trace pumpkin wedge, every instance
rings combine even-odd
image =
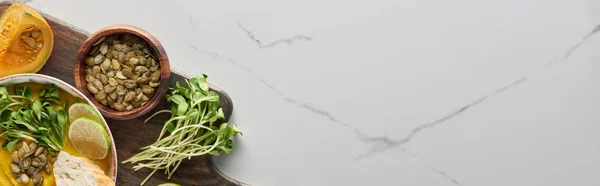
[[[31,8],[19,3],[13,3],[5,12],[0,19],[0,78],[9,75],[23,73],[34,73],[39,71],[47,61],[53,49],[54,37],[49,25],[41,15]]]

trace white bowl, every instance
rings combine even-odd
[[[29,83],[48,84],[52,84],[74,96],[83,100],[89,105],[93,105],[91,101],[82,93],[78,90],[72,86],[65,82],[56,78],[45,75],[37,74],[18,74],[9,76],[0,78],[0,86],[7,86],[16,84]],[[117,156],[116,149],[112,134],[109,128],[105,119],[102,117],[102,123],[107,131],[110,137],[111,141],[111,152],[112,160],[108,175],[115,181],[117,176]],[[95,106],[93,107],[96,112],[100,113]]]

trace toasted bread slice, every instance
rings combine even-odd
[[[56,161],[54,164],[54,169],[53,171],[56,182],[56,185],[65,186],[114,186],[115,184],[112,179],[105,175],[104,171],[97,165],[88,159],[76,157],[69,154],[63,151],[61,151],[58,156]]]

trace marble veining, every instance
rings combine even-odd
[[[590,38],[600,31],[600,25],[596,25],[590,32],[581,39],[581,41],[572,46],[562,57],[561,59],[564,60],[568,59],[574,51],[575,51]]]
[[[422,162],[421,158],[419,157],[415,154],[411,152],[406,150],[407,149],[400,147],[401,151],[406,155],[420,162],[421,162],[421,164],[431,171],[437,174],[438,174],[446,179],[450,182],[458,186],[462,186],[462,184],[460,182],[449,175],[444,171],[438,169],[429,164]]]
[[[388,137],[368,137],[367,135],[357,132],[360,141],[364,143],[373,144],[369,151],[355,158],[357,160],[397,147],[402,145],[411,141],[413,137],[423,130],[435,127],[463,113],[471,108],[480,104],[489,98],[497,95],[516,86],[525,82],[530,76],[526,75],[505,86],[497,89],[490,94],[478,98],[450,113],[430,122],[422,124],[415,128],[405,137],[399,140],[393,140]],[[600,30],[600,24],[591,31],[579,42],[571,47],[563,56],[560,60],[565,60],[583,44]],[[551,62],[557,61],[556,59]]]
[[[269,43],[263,44],[263,42],[256,37],[254,33],[250,31],[246,28],[238,21],[237,23],[240,28],[247,34],[248,38],[255,42],[260,48],[268,48],[276,46],[280,44],[285,44],[283,43],[290,45],[296,41],[299,40],[312,41],[313,39],[312,37],[301,35],[294,35],[293,37],[287,38],[278,39],[274,41]]]

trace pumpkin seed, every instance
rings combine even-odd
[[[158,70],[158,66],[152,66],[148,69],[152,72],[156,72]]]
[[[21,141],[21,147],[24,151],[26,153],[30,151],[30,149],[27,143],[23,141]]]
[[[111,60],[107,58],[105,59],[104,60],[102,64],[103,69],[107,70],[108,69],[110,68],[111,64]]]
[[[51,162],[53,163],[46,163],[46,165],[44,167],[44,171],[49,174],[52,174],[52,165],[54,162],[55,160],[56,162],[56,157],[52,157],[54,158],[54,160],[53,162],[51,158]]]
[[[122,74],[123,75],[128,78],[131,78],[133,75],[132,71],[129,69],[125,68],[121,70]]]
[[[99,54],[94,57],[94,62],[97,64],[103,61],[104,60],[104,56],[101,54]]]
[[[117,110],[118,111],[124,111],[125,109],[124,105],[121,103],[117,102],[113,104],[113,108]]]
[[[31,150],[27,152],[23,155],[23,159],[24,158],[28,157],[34,154],[35,153],[35,149],[31,149]]]
[[[17,154],[13,154],[12,157],[12,162],[18,164],[19,162],[19,156],[18,158]]]
[[[114,91],[109,94],[109,98],[111,98],[111,100],[114,100],[112,101],[117,100],[117,94],[118,96],[117,91]]]
[[[153,82],[158,82],[160,79],[161,75],[160,71],[156,71],[152,73],[150,77],[150,81]]]
[[[100,100],[100,102],[102,105],[107,106],[108,104],[108,103],[107,99],[104,99]]]
[[[41,147],[38,147],[34,154],[35,157],[36,155],[36,157],[43,153],[43,152],[45,148],[43,146],[39,146]]]
[[[35,167],[39,167],[41,164],[40,160],[38,158],[34,158],[31,163],[32,166]],[[32,168],[31,166],[30,168]]]
[[[21,33],[21,38],[26,38],[30,37],[31,33],[31,31],[26,31]]]
[[[20,150],[19,148],[17,155],[20,157],[22,157],[26,152],[21,148]]]
[[[156,88],[157,87],[161,84],[158,82],[149,82],[149,86],[152,87]]]
[[[94,43],[93,46],[95,46],[103,42],[106,38],[106,36],[105,36],[101,38]]]
[[[148,71],[148,69],[146,67],[142,66],[137,66],[136,68],[135,66],[135,71],[138,73],[142,74]]]
[[[24,184],[29,182],[29,176],[28,176],[24,173],[23,173],[18,177],[21,179],[16,180],[20,183],[23,183]]]
[[[141,84],[147,84],[150,80],[148,77],[144,76],[140,77],[136,80],[136,83]]]
[[[124,84],[126,88],[127,88],[131,89],[137,87],[137,83],[135,81],[131,80],[125,80]]]
[[[133,101],[132,104],[134,108],[140,107],[141,106],[141,102],[136,100],[137,101]]]
[[[96,100],[101,100],[105,99],[107,95],[106,92],[102,91],[99,91],[101,92],[97,92],[99,93],[95,95]]]
[[[125,96],[124,101],[128,101],[127,102],[134,100],[136,96],[136,93],[133,91],[129,91]]]
[[[35,151],[37,147],[37,143],[36,142],[32,142],[28,144],[30,145],[28,146],[30,151]]]
[[[131,57],[128,61],[134,65],[137,65],[139,61],[138,59]]]
[[[43,179],[43,176],[41,174],[37,173],[33,178],[33,182],[35,186],[37,186],[42,185],[44,177]]]
[[[101,54],[105,55],[108,51],[108,45],[106,43],[102,43],[100,46],[100,50],[99,48]]]
[[[129,78],[127,77],[123,74],[123,71],[119,71],[116,73],[116,77],[119,79],[125,80]]]
[[[40,161],[41,166],[40,167],[46,166],[44,165],[47,163],[47,159],[45,154],[42,153],[38,156],[37,157]]]
[[[92,82],[94,86],[94,87],[100,91],[104,90],[103,89],[103,85],[101,81],[97,79],[96,79]]]
[[[40,34],[40,30],[34,30],[32,31],[31,32],[31,36],[34,38],[38,37]]]
[[[19,173],[21,170],[17,164],[13,163],[9,166],[11,167],[11,171],[15,174]]]
[[[145,102],[148,101],[149,101],[149,97],[147,95],[143,95],[141,101]],[[150,95],[154,94],[154,92],[150,94]]]
[[[107,102],[107,106],[108,104],[109,106],[113,104],[114,102],[114,98],[113,100],[110,96],[110,93],[109,96],[106,97]]]
[[[139,92],[135,99],[135,100],[139,102],[139,100],[140,102],[144,94],[142,93],[144,92]]]
[[[35,39],[31,38],[23,38],[23,41],[28,45],[31,47],[35,46],[36,42]]]
[[[28,168],[25,172],[29,177],[33,177],[33,176],[36,172],[34,167],[32,166]]]
[[[108,84],[104,86],[104,91],[107,93],[112,93],[116,88],[116,86]]]
[[[108,81],[109,84],[113,86],[117,86],[118,84],[117,80],[111,77],[110,77]]]
[[[110,78],[113,78],[115,76],[115,72],[114,71],[110,71],[105,74]]]
[[[96,65],[97,66],[93,66],[92,71],[92,75],[94,75],[95,77],[95,75],[100,73],[101,71],[100,66]]]
[[[113,69],[114,71],[115,69],[115,71],[120,69],[120,62],[119,64],[118,60],[114,59],[112,59],[112,65],[111,65]]]
[[[20,162],[19,166],[21,170],[26,170],[30,167],[31,163],[31,158],[26,158],[24,159]]]
[[[95,65],[94,58],[95,57],[88,57],[85,59],[85,63],[89,66],[91,66]]]
[[[126,94],[127,93],[127,89],[122,85],[118,85],[116,89],[117,94],[122,96]]]
[[[93,81],[94,80],[96,79],[91,75],[89,74],[85,76],[86,82],[88,82],[88,83]]]
[[[104,74],[100,74],[100,79],[101,83],[105,85],[108,84],[108,78],[109,80],[108,76],[107,76]]]
[[[100,91],[92,84],[94,83],[87,83],[87,87],[89,91],[93,94],[96,94]]]
[[[141,65],[146,65],[146,58],[144,58],[144,57],[140,55],[139,57],[138,55],[138,60]]]
[[[154,93],[154,89],[148,85],[144,85],[140,88],[142,88],[142,92],[145,94],[149,94],[147,95]]]

